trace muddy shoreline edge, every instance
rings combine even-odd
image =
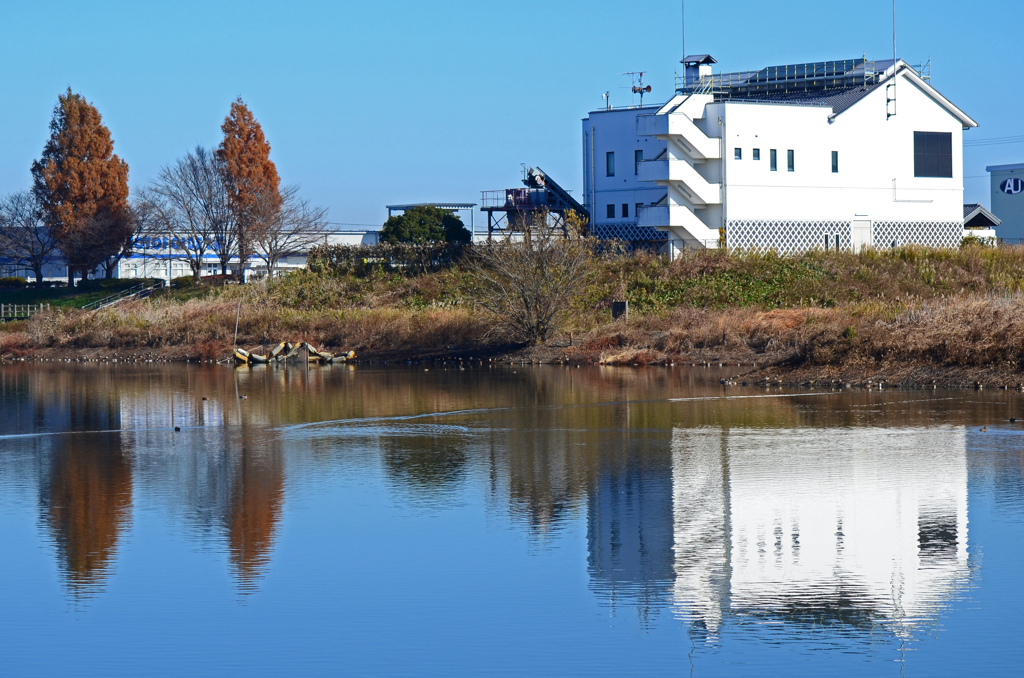
[[[634,360],[603,356],[580,356],[568,346],[550,345],[527,347],[477,345],[428,350],[413,348],[397,351],[363,351],[350,364],[367,366],[446,365],[467,367],[493,365],[613,366],[627,368],[721,367],[734,369],[734,376],[722,380],[724,386],[806,387],[818,390],[871,389],[930,390],[937,389],[1008,390],[1024,392],[1024,372],[1014,365],[967,366],[929,364],[924,362],[866,361],[834,365],[810,364],[790,352],[751,355],[748,351],[698,351],[672,356]],[[0,355],[0,366],[18,364],[158,364],[162,363],[233,364],[229,356],[210,358],[198,357],[191,346],[168,346],[157,348],[82,348],[62,347],[38,348]],[[343,347],[324,346],[324,350],[341,352]],[[245,346],[257,350],[259,346]]]

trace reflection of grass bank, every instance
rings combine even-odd
[[[529,359],[630,364],[708,360],[852,370],[867,374],[884,366],[983,369],[1015,374],[1024,355],[1020,313],[1024,283],[1024,248],[966,248],[958,250],[905,249],[861,254],[813,252],[792,257],[714,252],[692,253],[675,262],[644,254],[595,258],[593,275],[563,330],[545,345],[522,349]],[[380,270],[342,275],[304,271],[274,282],[214,289],[189,299],[169,297],[140,301],[93,313],[62,311],[42,315],[0,334],[0,354],[90,349],[157,352],[204,358],[223,357],[231,343],[238,303],[242,304],[238,343],[251,347],[284,339],[307,340],[319,345],[356,350],[363,357],[388,359],[505,353],[511,349],[491,318],[474,303],[472,275],[459,267],[419,276]],[[623,298],[630,300],[630,322],[611,321],[611,301]]]

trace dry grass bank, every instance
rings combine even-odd
[[[805,376],[817,374],[855,381],[892,375],[902,380],[924,380],[929,373],[956,372],[958,383],[980,373],[1016,382],[1024,356],[1024,247],[970,247],[958,250],[905,249],[861,254],[812,252],[795,257],[719,252],[692,253],[674,262],[646,254],[595,258],[594,274],[563,331],[543,346],[512,348],[485,311],[474,304],[470,274],[459,268],[412,276],[377,270],[361,276],[302,272],[268,284],[225,287],[185,301],[168,298],[145,300],[95,312],[57,311],[0,329],[0,355],[69,354],[84,350],[172,352],[177,356],[205,359],[224,358],[232,342],[236,311],[240,302],[239,344],[252,348],[288,338],[337,349],[352,349],[368,359],[429,358],[456,355],[510,355],[533,360],[630,364],[713,361],[752,363]],[[629,323],[610,320],[610,301],[625,298],[631,303]]]

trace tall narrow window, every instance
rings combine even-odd
[[[606,152],[606,176],[615,176],[615,156],[614,152]]]
[[[925,177],[952,178],[952,148],[951,133],[935,132],[918,132],[914,131],[914,177]]]
[[[838,173],[839,169],[838,151],[831,151],[831,165],[833,173]]]
[[[759,148],[755,148],[753,149],[752,150],[752,160],[757,161],[761,160],[760,159],[760,150]]]
[[[621,214],[622,218],[627,218],[629,215],[629,206],[626,202],[621,205]]]
[[[795,159],[794,150],[790,149],[791,150],[787,150],[787,169],[790,173],[795,171]]]
[[[742,149],[740,148],[734,148],[734,159],[737,160],[742,160]]]
[[[634,151],[634,166],[635,164],[634,173],[636,175],[638,175],[639,165],[643,160],[643,149]]]
[[[770,167],[770,171],[777,171],[777,153],[776,149],[770,149],[769,155]]]
[[[615,204],[608,204],[606,207],[606,218],[611,219],[615,219]]]

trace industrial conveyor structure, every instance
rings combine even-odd
[[[590,213],[564,189],[539,168],[524,166],[523,184],[527,187],[482,192],[482,211],[487,213],[487,231],[489,240],[495,232],[508,235],[522,231],[525,225],[530,223],[539,211],[546,210],[548,225],[553,229],[567,230],[566,216],[571,210],[581,218],[584,229],[588,228],[590,221]]]

